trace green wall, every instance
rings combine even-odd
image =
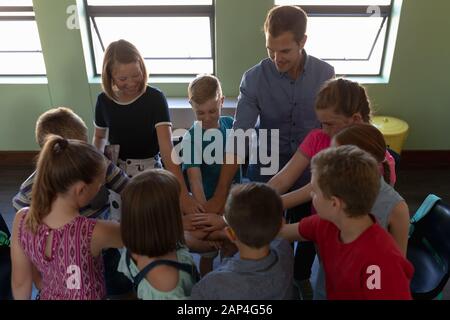
[[[410,123],[410,133],[404,149],[413,150],[450,150],[450,139],[446,138],[450,124],[450,93],[447,74],[450,70],[450,45],[444,34],[450,27],[450,21],[446,16],[450,9],[450,0],[404,0],[389,84],[367,84],[368,91],[377,113],[399,117]],[[39,114],[54,105],[68,105],[84,118],[92,133],[93,105],[101,88],[97,81],[90,81],[83,53],[84,33],[77,29],[71,30],[66,27],[66,21],[70,16],[65,12],[68,6],[75,4],[77,0],[34,0],[35,13],[42,44],[47,71],[47,79],[0,79],[0,151],[37,150],[34,140],[34,124]],[[227,97],[237,97],[240,79],[244,71],[266,56],[263,34],[261,30],[265,15],[273,0],[216,0],[216,69]],[[185,97],[187,84],[184,80],[177,83],[151,83],[162,89],[168,97]],[[181,118],[190,110],[171,110],[177,126],[177,118]]]

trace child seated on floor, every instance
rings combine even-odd
[[[346,145],[323,150],[313,157],[311,166],[312,174],[311,185],[312,189],[311,193],[313,204],[318,214],[304,219],[299,223],[284,225],[280,233],[282,237],[290,240],[313,241],[317,246],[325,272],[327,299],[411,299],[410,283],[413,273],[413,266],[406,260],[392,237],[377,222],[375,217],[370,213],[380,188],[380,175],[377,161],[371,155],[355,146]]]
[[[293,267],[294,263],[293,250],[287,241],[276,237],[281,227],[283,210],[280,198],[273,189],[263,183],[249,183],[235,186],[230,193],[227,202],[224,216],[228,225],[225,229],[228,237],[237,247],[239,251],[235,256],[224,261],[222,265],[208,274],[197,283],[192,290],[191,299],[206,300],[268,300],[291,299],[295,298],[293,283]]]
[[[195,199],[203,205],[213,196],[219,179],[227,134],[227,130],[231,129],[233,124],[233,117],[221,116],[221,110],[223,106],[224,98],[219,80],[213,75],[200,75],[189,84],[188,91],[189,100],[195,115],[196,121],[182,139],[183,161],[183,169],[187,174],[190,190]],[[219,240],[225,237],[223,233],[217,232],[224,228],[221,217],[214,213],[199,214],[190,217],[196,230],[189,233],[194,237],[203,240]],[[200,271],[203,276],[212,270],[213,260],[217,253],[217,249],[210,252],[202,253],[200,261]],[[236,183],[240,183],[240,172],[233,178]],[[214,147],[219,148],[208,154],[207,151]]]

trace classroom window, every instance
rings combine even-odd
[[[0,76],[46,75],[44,60],[33,9],[32,0],[0,0]]]
[[[214,9],[212,0],[87,0],[87,11],[90,22],[90,28],[96,75],[101,74],[104,51],[111,42],[121,39],[129,41],[138,48],[145,60],[150,75],[169,76],[176,76],[195,75],[201,73],[214,73]]]
[[[275,4],[280,5],[290,4],[301,6],[308,14],[308,25],[307,32],[308,38],[305,48],[308,53],[324,60],[333,65],[337,75],[381,75],[382,68],[391,15],[392,0],[275,0]]]

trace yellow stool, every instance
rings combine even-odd
[[[387,146],[399,154],[401,153],[404,142],[406,139],[409,129],[408,124],[404,121],[393,117],[383,116],[376,116],[371,119],[372,124],[380,130],[384,137]]]

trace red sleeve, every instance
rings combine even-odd
[[[410,283],[414,269],[410,262],[400,257],[392,259],[392,257],[377,265],[375,264],[363,268],[362,273],[361,282],[364,299],[371,300],[411,300]]]
[[[298,231],[302,238],[303,238],[310,241],[317,242],[317,231],[319,228],[320,217],[318,215],[314,215],[302,219],[299,223],[299,226]]]
[[[317,144],[316,140],[318,131],[316,128],[316,130],[312,130],[305,138],[299,146],[298,150],[303,154],[309,159],[313,157],[315,153],[314,154],[315,145]]]

